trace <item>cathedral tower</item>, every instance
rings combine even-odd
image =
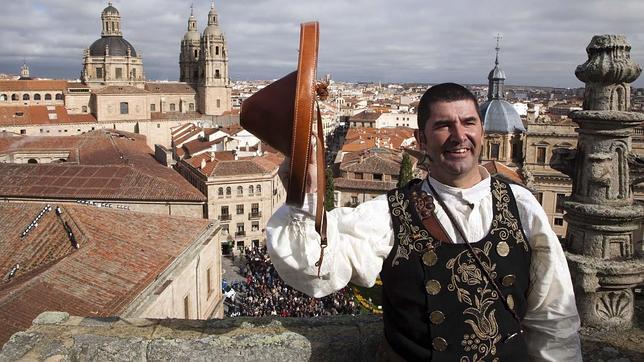
[[[199,58],[198,99],[199,111],[208,115],[219,115],[231,109],[231,87],[228,72],[228,64],[227,47],[224,35],[220,30],[218,20],[218,16],[213,3],[208,14],[208,25],[204,30],[200,42]]]
[[[198,84],[200,77],[199,64],[198,62],[200,54],[200,36],[197,30],[197,22],[191,5],[191,13],[188,22],[188,28],[181,42],[180,63],[180,81],[192,84]]]

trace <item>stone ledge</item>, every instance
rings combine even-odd
[[[304,319],[268,317],[256,318],[244,317],[215,320],[136,319],[75,317],[59,312],[46,312],[38,316],[29,330],[14,334],[0,352],[0,362],[20,360],[47,360],[52,361],[85,360],[113,361],[117,360],[140,361],[179,360],[256,361],[373,361],[383,334],[381,318],[373,316],[341,316]],[[625,332],[619,332],[582,330],[582,345],[585,361],[644,361],[644,334],[639,328]]]

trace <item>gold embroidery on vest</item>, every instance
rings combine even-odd
[[[409,260],[412,251],[422,252],[426,247],[427,241],[431,242],[434,240],[425,229],[413,224],[411,215],[408,211],[409,199],[405,199],[404,194],[396,190],[394,194],[389,195],[388,199],[392,206],[391,211],[392,217],[398,218],[400,224],[398,230],[395,230],[398,240],[398,246],[396,250],[396,254],[392,262],[392,266],[400,265],[400,259]]]
[[[465,323],[471,326],[473,333],[465,334],[461,343],[465,351],[471,354],[466,356],[461,356],[460,361],[465,362],[481,361],[490,356],[496,356],[496,345],[502,338],[495,315],[494,303],[499,299],[497,292],[489,285],[490,281],[484,276],[474,260],[473,256],[469,250],[465,250],[447,262],[446,268],[451,270],[451,281],[446,288],[450,291],[455,292],[459,302],[464,303],[469,307],[464,309],[463,314],[466,318]],[[486,241],[483,250],[473,247],[474,251],[479,257],[492,278],[496,278],[496,264],[492,264],[489,255],[492,245],[492,241]],[[475,294],[470,293],[475,290]]]
[[[495,203],[496,207],[499,212],[494,217],[491,228],[490,235],[498,234],[498,235],[502,241],[508,241],[512,236],[516,243],[517,244],[522,244],[525,251],[528,252],[528,245],[524,238],[517,219],[511,213],[508,206],[510,199],[506,184],[500,182],[499,180],[493,179],[493,187],[492,194],[495,199]]]

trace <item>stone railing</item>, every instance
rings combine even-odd
[[[383,335],[381,318],[373,316],[340,316],[303,319],[268,317],[257,318],[243,317],[218,320],[166,320],[78,317],[74,317],[62,312],[45,312],[38,316],[29,330],[14,334],[0,352],[0,362],[18,360],[77,361],[193,361],[374,361]],[[585,361],[639,361],[644,352],[644,334],[639,328],[626,332],[612,333],[605,330],[592,332],[582,331],[582,347]]]

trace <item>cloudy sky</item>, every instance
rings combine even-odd
[[[502,34],[500,62],[507,75],[506,84],[569,87],[584,86],[574,76],[574,68],[586,60],[585,48],[594,34],[625,34],[633,48],[632,56],[637,63],[644,65],[644,0],[300,0],[216,0],[215,7],[228,42],[231,79],[236,80],[274,79],[296,69],[299,23],[316,19],[321,25],[319,74],[331,73],[334,79],[348,81],[486,83],[487,74],[493,66],[496,33]],[[0,73],[17,74],[24,58],[31,67],[32,76],[75,79],[80,74],[83,50],[101,36],[100,13],[108,1],[94,0],[2,0],[0,7]],[[176,80],[178,76],[179,43],[186,30],[190,7],[193,2],[200,32],[206,26],[210,0],[113,0],[121,14],[124,37],[142,54],[147,78]],[[644,87],[644,81],[640,78],[634,85]]]

